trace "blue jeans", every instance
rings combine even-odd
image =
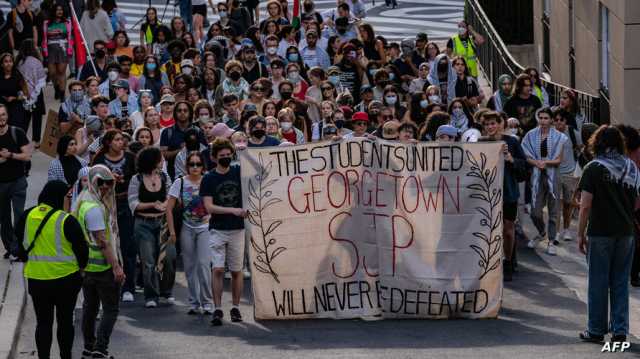
[[[588,237],[588,251],[587,255],[588,269],[588,331],[595,335],[606,335],[609,331],[613,335],[628,335],[629,327],[629,280],[634,248],[634,236],[612,237]],[[610,321],[608,324],[608,298],[610,302]]]
[[[186,25],[188,30],[191,31],[192,29],[192,5],[191,0],[182,0],[179,5],[180,15],[184,21]]]
[[[168,245],[166,249],[166,254],[162,276],[155,270],[160,252],[160,234],[162,227],[162,220],[147,220],[135,217],[135,233],[139,248],[140,260],[142,265],[144,289],[144,297],[146,301],[153,300],[157,301],[160,296],[167,298],[171,297],[175,279],[176,250],[174,245]]]

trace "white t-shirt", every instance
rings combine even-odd
[[[208,227],[210,218],[210,214],[206,210],[202,197],[199,196],[200,188],[200,184],[193,183],[186,177],[181,177],[183,178],[176,179],[171,186],[168,193],[169,196],[181,200],[183,205],[182,217],[184,225],[194,228]],[[182,198],[180,198],[180,191],[182,185]]]
[[[104,213],[101,207],[97,206],[98,207],[91,208],[85,215],[85,222],[87,231],[92,232],[102,231],[106,229],[104,221]]]

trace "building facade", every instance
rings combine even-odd
[[[608,97],[610,104],[610,123],[623,123],[640,126],[640,102],[637,98],[640,81],[640,0],[533,0],[534,48],[535,56],[541,69],[550,74],[551,80],[590,94]]]

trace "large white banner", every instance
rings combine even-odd
[[[498,314],[502,292],[502,198],[503,168],[502,143],[434,143],[404,144],[379,140],[358,139],[349,141],[317,143],[297,146],[247,149],[241,156],[244,205],[251,213],[247,221],[251,232],[250,256],[253,273],[252,279],[256,319],[347,318],[380,316],[398,318],[494,318]]]

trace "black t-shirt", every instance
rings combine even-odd
[[[241,184],[240,167],[236,165],[230,167],[229,171],[225,174],[221,174],[214,170],[207,173],[203,178],[200,187],[199,197],[212,197],[214,205],[230,208],[242,208],[242,195]],[[219,230],[236,230],[244,228],[244,219],[235,215],[227,214],[214,214],[211,216],[209,228]]]
[[[455,92],[455,97],[470,98],[479,96],[478,85],[470,78],[466,78],[462,80],[458,78],[456,81]]]
[[[5,76],[0,76],[0,103],[7,105],[10,105],[3,97],[17,97],[18,93],[21,89],[19,77],[15,76],[11,76],[8,78],[3,77]],[[18,103],[14,101],[10,104],[15,104]]]
[[[354,98],[354,103],[358,103],[360,99],[359,97],[361,84],[361,80],[355,67],[346,65],[343,62],[338,65],[341,71],[340,76],[340,81],[341,85],[348,89]]]
[[[255,144],[250,141],[249,140],[247,146],[250,147],[264,147],[277,146],[281,143],[280,142],[277,138],[270,136],[267,135],[264,141],[260,144]]]
[[[247,68],[243,66],[243,78],[250,84],[251,84],[256,80],[259,78],[264,77],[268,77],[268,71],[265,65],[259,62],[257,62],[253,67],[251,70],[247,70]]]
[[[593,195],[592,207],[589,216],[587,231],[587,236],[604,236],[609,237],[630,236],[634,235],[634,229],[633,218],[634,206],[637,196],[636,191],[631,187],[620,183],[611,176],[608,169],[599,163],[592,160],[584,169],[579,185],[579,190],[588,192]]]
[[[504,106],[503,110],[509,117],[513,117],[519,120],[524,133],[529,131],[537,126],[537,121],[535,118],[535,111],[542,106],[540,100],[535,96],[531,95],[528,99],[523,99],[519,96],[514,96],[509,99]]]
[[[7,149],[13,153],[20,153],[23,146],[29,144],[29,140],[26,136],[25,132],[21,129],[16,127],[12,127],[17,141],[13,141],[12,132],[12,128],[10,125],[9,128],[5,134],[0,137],[0,149]],[[6,161],[0,164],[0,183],[12,182],[24,176],[25,174],[25,167],[24,169],[25,162],[13,159],[7,159]]]
[[[122,175],[124,180],[123,182],[116,182],[116,194],[120,194],[127,193],[129,185],[130,180],[135,173],[135,155],[129,152],[124,152],[124,156],[117,161],[111,161],[103,154],[96,157],[93,164],[102,164],[106,166],[115,174]]]
[[[20,46],[21,42],[27,39],[33,39],[34,35],[33,28],[35,24],[35,20],[33,15],[28,9],[22,13],[18,12],[16,8],[14,17],[13,11],[9,13],[10,25],[13,32],[14,43],[17,49]]]

